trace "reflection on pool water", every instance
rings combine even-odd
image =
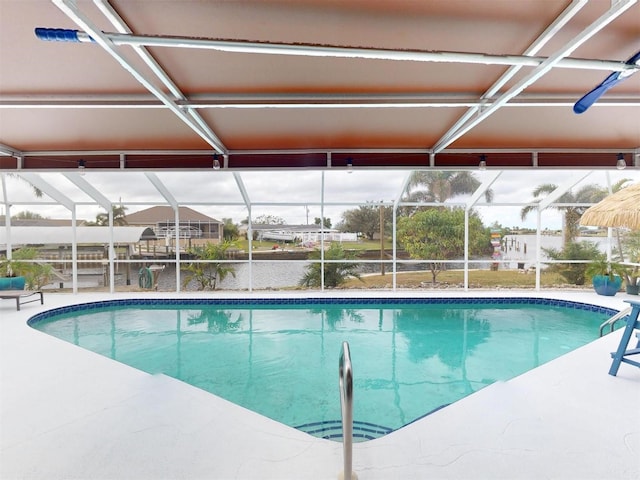
[[[343,340],[350,344],[354,373],[354,434],[362,439],[373,438],[401,427],[442,406],[450,404],[494,382],[509,379],[596,339],[600,323],[616,311],[579,303],[531,298],[475,299],[363,299],[322,299],[234,300],[118,300],[68,307],[37,315],[28,322],[36,329],[150,373],[164,373],[283,423],[329,438],[338,436],[340,413],[338,382],[338,358]]]

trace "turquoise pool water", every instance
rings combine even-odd
[[[34,328],[149,373],[167,374],[283,423],[328,438],[338,434],[340,411],[338,384],[338,359],[342,342],[349,341],[354,373],[354,433],[362,439],[373,438],[401,427],[442,406],[450,404],[494,382],[510,379],[598,338],[598,325],[616,311],[578,303],[523,298],[519,299],[390,299],[364,300],[332,299],[241,301],[163,300],[109,301],[69,307],[39,314],[28,322]]]

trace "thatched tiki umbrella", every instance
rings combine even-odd
[[[609,227],[625,227],[635,230],[640,230],[640,183],[627,187],[607,197],[603,200],[588,209],[581,217],[580,224],[583,225]]]

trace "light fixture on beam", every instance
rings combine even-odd
[[[85,174],[86,163],[84,159],[80,159],[78,162],[78,168],[80,176]]]
[[[617,157],[616,167],[618,170],[622,170],[626,168],[626,162],[624,158],[624,154],[620,153],[619,153]]]
[[[479,167],[478,165],[479,170],[486,170],[487,166],[486,157],[486,155],[481,155],[480,158]]]
[[[347,173],[353,173],[353,160],[350,156],[348,159],[347,157]]]
[[[348,158],[347,159],[347,173],[352,173],[353,171],[353,161],[351,157],[350,157]]]
[[[215,170],[219,170],[221,167],[220,161],[219,160],[218,155],[217,153],[213,155],[213,169]]]

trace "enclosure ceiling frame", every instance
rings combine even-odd
[[[95,201],[108,212],[112,209],[113,203],[98,190],[77,173],[65,173],[67,172],[61,174],[74,184]]]
[[[155,173],[151,172],[145,172],[144,174],[150,182],[155,188],[164,198],[174,211],[178,211],[178,203],[176,199],[168,188],[164,184]]]
[[[538,67],[551,57],[537,57],[525,55],[500,55],[472,52],[436,51],[431,50],[379,48],[326,45],[307,43],[284,43],[265,41],[257,42],[242,40],[154,35],[138,35],[108,32],[101,32],[103,38],[115,46],[134,46],[213,50],[231,53],[270,55],[280,55],[302,57],[323,57],[353,59],[470,64]],[[636,71],[637,67],[624,62],[594,59],[572,58],[564,58],[557,63],[556,67],[561,68],[618,71]],[[91,43],[95,41],[91,33],[86,31],[66,31],[73,34],[73,42]],[[638,0],[617,0],[609,11],[617,8],[622,4]],[[70,0],[51,0],[56,3]],[[629,6],[623,5],[621,14]]]
[[[478,108],[490,105],[496,100],[495,94],[488,92],[479,98],[473,94],[442,93],[438,94],[418,93],[394,94],[358,94],[354,93],[336,94],[327,93],[287,94],[221,94],[211,93],[195,94],[175,101],[177,106],[188,109],[343,109],[370,108]],[[130,109],[169,109],[153,95],[91,94],[53,94],[15,95],[7,94],[0,97],[0,109]],[[571,107],[581,94],[576,92],[572,94],[551,94],[523,93],[502,106],[506,108],[537,107]],[[597,108],[614,107],[640,107],[640,94],[624,94],[612,92],[598,100]],[[11,155],[13,150],[0,146],[0,154]]]
[[[540,211],[547,209],[551,206],[560,207],[585,207],[591,205],[586,203],[557,203],[558,199],[594,172],[572,174],[570,178],[538,202],[509,203],[477,202],[504,172],[500,170],[494,172],[483,181],[471,195],[470,199],[463,203],[449,202],[447,206],[460,206],[468,210],[476,206],[537,206]],[[2,174],[3,196],[3,204],[7,206],[16,205],[63,205],[67,210],[74,211],[77,205],[90,205],[94,202],[75,202],[37,174],[20,172],[19,176],[54,200],[54,202],[18,202],[11,200],[6,188],[5,174]],[[233,176],[244,202],[223,203],[228,205],[245,206],[250,212],[253,206],[294,206],[305,204],[320,206],[355,206],[368,204],[371,202],[327,202],[323,199],[319,202],[252,202],[242,179],[242,174],[234,171]],[[97,204],[112,213],[111,208],[116,202],[110,200],[78,174],[59,172],[77,186]],[[181,205],[193,205],[188,201],[180,202],[155,174],[150,172],[144,174],[164,198],[166,204],[177,212]],[[392,207],[395,211],[400,205],[407,206],[443,206],[439,202],[403,202],[402,197],[406,190],[410,179],[409,173],[403,181],[398,194],[392,201],[380,203]],[[201,205],[217,205],[221,202],[197,202]],[[144,202],[145,205],[158,205],[164,202]]]
[[[571,175],[564,183],[559,186],[538,203],[538,208],[540,212],[544,210],[550,206],[563,195],[576,185],[582,181],[589,176],[592,172],[585,173]]]
[[[91,35],[94,40],[143,86],[164,104],[181,120],[219,153],[224,154],[227,150],[219,138],[209,129],[209,132],[205,131],[194,118],[186,113],[165,93],[154,85],[143,75],[121,54],[113,43],[78,9],[76,3],[70,0],[52,0],[55,5],[71,20]]]
[[[619,62],[567,58],[573,51],[636,3],[638,0],[613,0],[609,9],[580,33],[549,57],[534,57],[536,53],[550,40],[587,4],[587,0],[573,0],[567,7],[520,56],[478,54],[459,52],[440,52],[344,47],[308,44],[282,44],[270,42],[254,42],[133,35],[128,25],[107,0],[94,0],[96,7],[119,33],[104,33],[94,25],[73,0],[51,0],[63,13],[84,31],[78,33],[80,41],[93,41],[110,55],[156,98],[153,102],[144,101],[136,104],[136,108],[168,108],[183,122],[217,151],[225,156],[229,152],[220,139],[198,113],[198,108],[391,108],[458,107],[463,106],[468,109],[429,150],[439,153],[502,107],[533,104],[523,99],[515,99],[521,92],[552,69],[558,67],[601,69],[620,71],[638,71],[637,66]],[[231,52],[322,57],[381,59],[404,61],[417,61],[513,65],[480,97],[472,96],[470,101],[442,102],[411,101],[409,96],[400,101],[387,98],[363,100],[353,96],[335,96],[341,100],[316,99],[311,95],[309,100],[272,96],[274,102],[260,102],[255,99],[228,103],[195,103],[187,98],[166,72],[146,49],[148,45],[187,48],[206,48],[211,48]],[[81,100],[43,100],[26,98],[21,100],[4,99],[0,106],[4,108],[23,108],[27,106],[35,108],[77,108],[81,105],[90,108],[122,108],[134,106],[130,103],[112,100],[105,103],[101,99]],[[153,83],[118,51],[125,45],[131,47],[175,98],[171,98]],[[524,65],[534,66],[533,70],[505,93],[493,98],[501,89]],[[570,103],[566,95],[562,100],[533,100],[534,105],[563,105]],[[627,97],[621,103],[631,105],[636,101]],[[12,153],[0,148],[2,154]]]
[[[626,169],[640,169],[640,155],[637,148],[567,148],[525,149],[521,148],[505,149],[487,148],[475,149],[451,149],[434,155],[427,149],[313,149],[231,151],[223,156],[224,162],[219,171],[239,172],[246,171],[297,171],[346,170],[349,156],[359,156],[353,170],[380,170],[388,168],[400,170],[478,170],[478,156],[487,155],[487,168],[503,170],[524,170],[583,169],[592,170],[616,168],[618,154],[626,155]],[[79,160],[85,160],[85,171],[94,173],[124,171],[134,172],[201,171],[213,170],[212,152],[208,150],[79,150],[75,151],[26,151],[15,153],[9,158],[0,156],[0,172],[77,172]],[[319,162],[318,153],[328,157],[333,154],[332,160]],[[316,157],[310,164],[307,159],[311,155]],[[262,161],[260,156],[272,156]]]
[[[484,109],[474,118],[467,122],[453,133],[437,142],[432,148],[435,153],[440,152],[478,125],[525,89],[547,73],[563,59],[569,55],[576,49],[623,13],[638,1],[636,0],[618,0],[611,3],[611,8],[579,34],[543,62],[504,93],[488,107]]]
[[[503,171],[495,171],[479,185],[465,205],[465,211],[469,212],[468,211],[475,206],[478,201],[490,188],[497,179],[502,175]]]
[[[36,188],[46,194],[58,203],[62,205],[72,212],[75,208],[75,202],[43,179],[36,173],[19,172],[19,176]]]
[[[211,151],[206,149],[89,149],[67,150],[22,150],[5,145],[5,155],[14,157],[23,156],[54,156],[107,155],[190,155],[199,156],[212,155]],[[485,153],[556,153],[560,154],[569,153],[614,153],[621,152],[640,155],[640,147],[626,148],[599,148],[537,147],[476,147],[474,148],[453,148],[447,149],[439,154],[464,153],[470,154]],[[257,155],[298,154],[321,153],[325,154],[332,153],[344,154],[355,153],[422,153],[426,155],[433,153],[431,148],[401,148],[302,148],[280,149],[232,149],[228,151],[228,155],[246,155],[253,154]]]
[[[185,102],[187,98],[167,73],[145,47],[141,46],[133,46],[133,49],[143,61],[151,70],[162,83],[174,96],[176,101],[181,102]],[[109,3],[103,0],[94,0],[94,3],[107,19],[117,28],[120,33],[131,34],[131,29]],[[209,139],[223,146],[220,140],[196,110],[189,106],[185,106],[186,111],[191,118],[200,126]],[[137,70],[138,75],[143,74]]]
[[[436,152],[445,148],[457,138],[456,136],[475,115],[489,104],[493,102],[494,95],[498,94],[501,88],[522,69],[522,66],[514,65],[501,75],[487,91],[481,95],[477,104],[470,107],[436,143],[433,149]],[[545,30],[524,52],[524,56],[532,56],[539,52],[544,46],[549,41],[558,33],[567,22],[572,18],[587,4],[587,0],[574,0]],[[505,106],[509,104],[509,102],[505,102]]]

